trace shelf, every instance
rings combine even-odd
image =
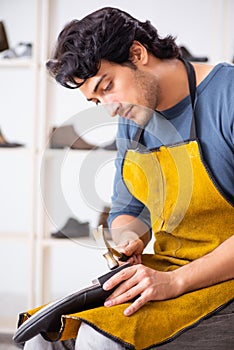
[[[31,58],[17,58],[15,59],[0,59],[0,68],[2,67],[7,68],[5,67],[18,68],[26,67],[30,68],[36,65],[33,59]]]
[[[90,237],[81,237],[79,238],[74,239],[66,238],[46,238],[41,240],[41,244],[45,247],[57,246],[67,244],[76,244],[81,246],[84,247],[95,249],[97,249],[97,246],[94,239]]]
[[[0,154],[1,152],[4,153],[6,152],[11,153],[15,153],[28,154],[30,155],[32,153],[32,149],[28,147],[0,147]]]
[[[30,238],[30,235],[25,233],[18,233],[12,232],[8,232],[6,233],[0,233],[0,241],[1,243],[6,242],[10,242],[14,241],[15,243],[19,243],[23,242],[24,243],[28,243]]]
[[[107,150],[100,148],[87,150],[83,149],[72,149],[68,147],[61,149],[55,149],[49,148],[44,151],[44,153],[46,156],[47,157],[52,157],[60,155],[64,153],[65,154],[69,152],[69,154],[75,154],[73,155],[82,154],[86,154],[91,151],[97,153],[104,152],[108,154],[116,154],[117,151],[115,150]]]

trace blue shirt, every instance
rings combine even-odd
[[[212,179],[223,196],[232,204],[234,204],[234,66],[227,63],[217,64],[197,88],[195,107],[197,138],[201,147],[202,157],[208,168]],[[162,112],[161,114],[155,112],[145,128],[141,142],[148,150],[157,148],[163,145],[169,145],[189,139],[192,116],[192,110],[190,96],[188,96],[171,108]],[[132,143],[138,127],[134,122],[119,117],[119,122],[116,140],[118,150],[115,164],[116,170],[112,200],[112,206],[108,221],[110,226],[113,219],[122,214],[128,214],[137,217],[151,227],[150,216],[146,207],[129,193],[122,179],[122,171],[123,159],[127,149],[132,148]]]

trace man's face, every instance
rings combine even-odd
[[[133,120],[136,123],[140,125],[145,125],[151,117],[153,112],[157,107],[160,96],[160,90],[156,77],[150,73],[138,68],[134,69],[127,66],[123,66],[103,60],[100,68],[98,72],[95,76],[88,79],[85,82],[80,88],[81,91],[88,100],[98,104],[98,103],[105,104],[111,116],[119,115],[125,118]],[[77,82],[81,81],[77,78]]]

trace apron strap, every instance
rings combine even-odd
[[[184,64],[186,69],[188,80],[190,96],[192,109],[192,118],[190,132],[190,140],[194,140],[197,138],[196,134],[195,115],[195,108],[196,88],[196,77],[195,72],[193,66],[190,62],[183,59],[184,58],[179,58]],[[142,127],[138,127],[137,131],[133,139],[134,144],[136,141],[136,144],[140,142],[140,138],[144,136],[143,135],[144,130]]]
[[[131,149],[139,148],[138,147],[138,145],[141,144],[140,139],[143,138],[144,130],[144,128],[139,126],[138,127],[136,133],[133,138],[132,142],[131,143]]]
[[[195,115],[195,107],[196,87],[196,77],[195,72],[193,66],[190,62],[180,58],[183,63],[184,63],[187,73],[189,86],[190,96],[192,108],[192,118],[190,132],[190,140],[192,140],[196,139],[196,134]]]

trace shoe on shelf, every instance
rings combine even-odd
[[[32,43],[28,42],[20,42],[13,48],[15,53],[18,58],[31,57],[32,55]]]
[[[116,141],[115,139],[114,141],[109,144],[102,146],[101,148],[105,150],[117,150]]]
[[[2,132],[1,131],[0,129],[0,147],[4,147],[8,148],[7,147],[11,148],[16,147],[22,147],[23,145],[23,144],[12,142],[8,142],[5,138]]]
[[[5,28],[3,21],[0,21],[0,52],[4,51],[5,50],[9,49],[8,39],[7,36]]]
[[[110,207],[108,206],[104,206],[103,210],[100,215],[98,221],[98,226],[101,225],[103,225],[105,237],[109,240],[112,239],[109,229],[108,230],[108,225],[107,220],[109,215],[110,209]]]
[[[206,62],[208,61],[208,57],[204,56],[196,56],[192,55],[190,51],[184,46],[180,46],[180,51],[183,58],[189,61],[198,62]]]
[[[22,58],[28,58],[32,56],[32,44],[30,43],[19,42],[16,46],[5,50],[0,53],[0,58],[3,59]]]
[[[89,226],[89,222],[80,222],[79,220],[72,218],[68,218],[68,219],[63,227],[59,230],[57,232],[51,233],[51,237],[54,238],[77,238],[82,237],[89,236],[89,230],[90,232]]]
[[[62,149],[68,147],[72,149],[76,149],[89,150],[98,148],[98,147],[85,141],[83,138],[78,135],[74,129],[73,125],[64,125],[66,126],[59,127],[55,127],[52,129],[52,133],[50,137],[50,148],[55,149]]]
[[[10,49],[5,50],[0,53],[0,59],[12,59],[17,58],[16,54],[13,49],[8,48]]]

